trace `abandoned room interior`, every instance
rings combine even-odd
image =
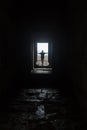
[[[67,0],[68,1],[57,1],[57,4],[54,5],[50,2],[47,6],[47,2],[33,3],[32,4],[24,1],[18,2],[14,1],[6,3],[2,2],[2,5],[0,13],[0,29],[1,27],[0,36],[0,130],[87,130],[87,35],[87,10],[85,7],[86,4],[82,2],[71,1]]]

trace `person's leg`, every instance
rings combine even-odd
[[[42,57],[41,62],[42,60],[42,67],[43,65],[44,59]]]
[[[42,67],[43,65],[43,58],[42,60]]]

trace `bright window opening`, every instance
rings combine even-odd
[[[37,43],[37,58],[36,65],[39,66],[48,66],[49,65],[48,58],[48,43]]]
[[[37,43],[37,51],[39,54],[42,50],[47,53],[48,53],[48,43]]]

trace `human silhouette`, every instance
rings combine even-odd
[[[44,59],[44,55],[46,54],[42,49],[41,53],[38,54],[41,54],[41,59],[42,65],[43,67]]]

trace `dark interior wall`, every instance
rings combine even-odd
[[[0,31],[1,29],[0,34],[0,92],[2,95],[3,90],[7,88],[6,87],[8,86],[8,78],[7,63],[7,44],[6,44],[8,41],[8,26],[9,22],[8,15],[5,11],[6,10],[1,10],[0,15],[0,20],[1,18],[0,23]]]
[[[72,45],[73,51],[73,84],[74,92],[79,103],[81,109],[86,117],[87,117],[87,96],[86,98],[87,92],[87,84],[86,80],[87,82],[87,77],[86,72],[87,74],[87,67],[86,69],[87,63],[86,65],[87,59],[87,42],[86,44],[87,40],[86,36],[87,34],[87,12],[86,8],[83,8],[85,7],[81,5],[78,9],[74,8],[74,17],[73,21],[74,25],[73,30],[73,47]]]
[[[6,93],[9,88],[10,88],[12,81],[15,77],[16,71],[16,60],[17,62],[16,55],[16,46],[17,48],[16,43],[16,24],[13,22],[11,20],[8,14],[8,9],[6,7],[2,6],[0,13],[0,20],[1,18],[0,23],[0,96],[4,94],[2,93]]]

